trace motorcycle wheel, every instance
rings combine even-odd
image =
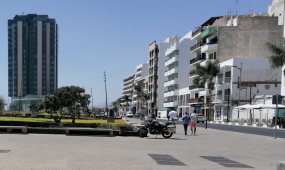
[[[146,128],[142,128],[138,130],[138,133],[139,137],[144,138],[142,137],[147,137],[148,131]]]
[[[165,138],[169,138],[174,134],[172,133],[171,133],[165,130],[162,131],[162,136]]]

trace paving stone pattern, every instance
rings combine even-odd
[[[243,164],[240,163],[226,158],[217,156],[200,156],[203,158],[207,159],[207,160],[215,162],[226,167],[233,168],[253,168],[253,167]]]
[[[270,170],[275,170],[277,162],[285,159],[285,139],[276,139],[269,137],[255,135],[251,135],[211,129],[197,128],[197,134],[184,136],[183,125],[177,125],[177,132],[169,139],[165,139],[160,135],[148,135],[150,137],[142,138],[131,136],[118,136],[114,137],[100,136],[68,136],[60,134],[56,135],[44,134],[0,134],[0,169],[3,170],[100,170],[144,170],[148,169],[155,170],[223,170],[235,169],[233,170],[246,169],[240,165],[254,167],[247,169]],[[218,162],[210,161],[200,156],[224,157]],[[167,165],[166,161],[173,162]],[[161,158],[163,159],[157,162]]]

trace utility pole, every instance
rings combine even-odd
[[[242,62],[240,67],[235,66],[235,65],[231,67],[234,67],[238,69],[239,69],[240,73],[240,75],[238,79],[238,87],[239,93],[238,106],[240,106],[240,97],[241,87],[241,83],[242,69]],[[239,109],[238,111],[238,120],[239,118]]]
[[[236,0],[236,18],[238,15],[237,9],[238,1],[239,0]]]
[[[93,111],[94,107],[93,109],[93,99],[92,86],[91,88],[91,92],[92,102],[92,106],[91,110]],[[95,110],[94,109],[94,111],[95,111]]]
[[[108,108],[107,97],[107,93],[106,80],[106,73],[104,70],[104,76],[105,88],[106,102],[106,110],[108,117],[109,115]]]
[[[230,88],[228,88],[228,100],[227,98],[228,102],[227,113],[227,122],[229,122],[229,108],[230,94]]]

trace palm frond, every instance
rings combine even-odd
[[[265,45],[269,50],[270,52],[271,50],[272,54],[269,59],[270,61],[271,67],[274,68],[282,67],[285,63],[285,50],[284,41],[285,39],[281,40],[279,44],[275,44],[270,42],[265,43]]]

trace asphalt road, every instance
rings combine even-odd
[[[207,128],[212,129],[227,131],[229,131],[241,133],[257,135],[272,137],[275,138],[274,133],[275,130],[276,129],[267,127],[269,128],[258,127],[233,125],[222,124],[208,123],[207,124]],[[277,129],[276,132],[276,138],[285,138],[285,129]],[[200,128],[206,127],[206,123],[198,123],[198,127],[202,127]],[[166,120],[162,119],[158,119],[159,122],[163,122]],[[180,121],[179,124],[182,124],[182,121]]]
[[[267,128],[257,127],[245,126],[229,125],[221,124],[207,123],[207,128],[209,128],[219,130],[230,131],[234,132],[250,134],[259,135],[265,136],[274,137],[274,133],[275,129],[273,128]],[[276,132],[277,132],[276,135],[277,138],[285,138],[285,130],[283,129],[277,129]],[[205,127],[205,123],[203,124],[199,123],[198,127]]]

